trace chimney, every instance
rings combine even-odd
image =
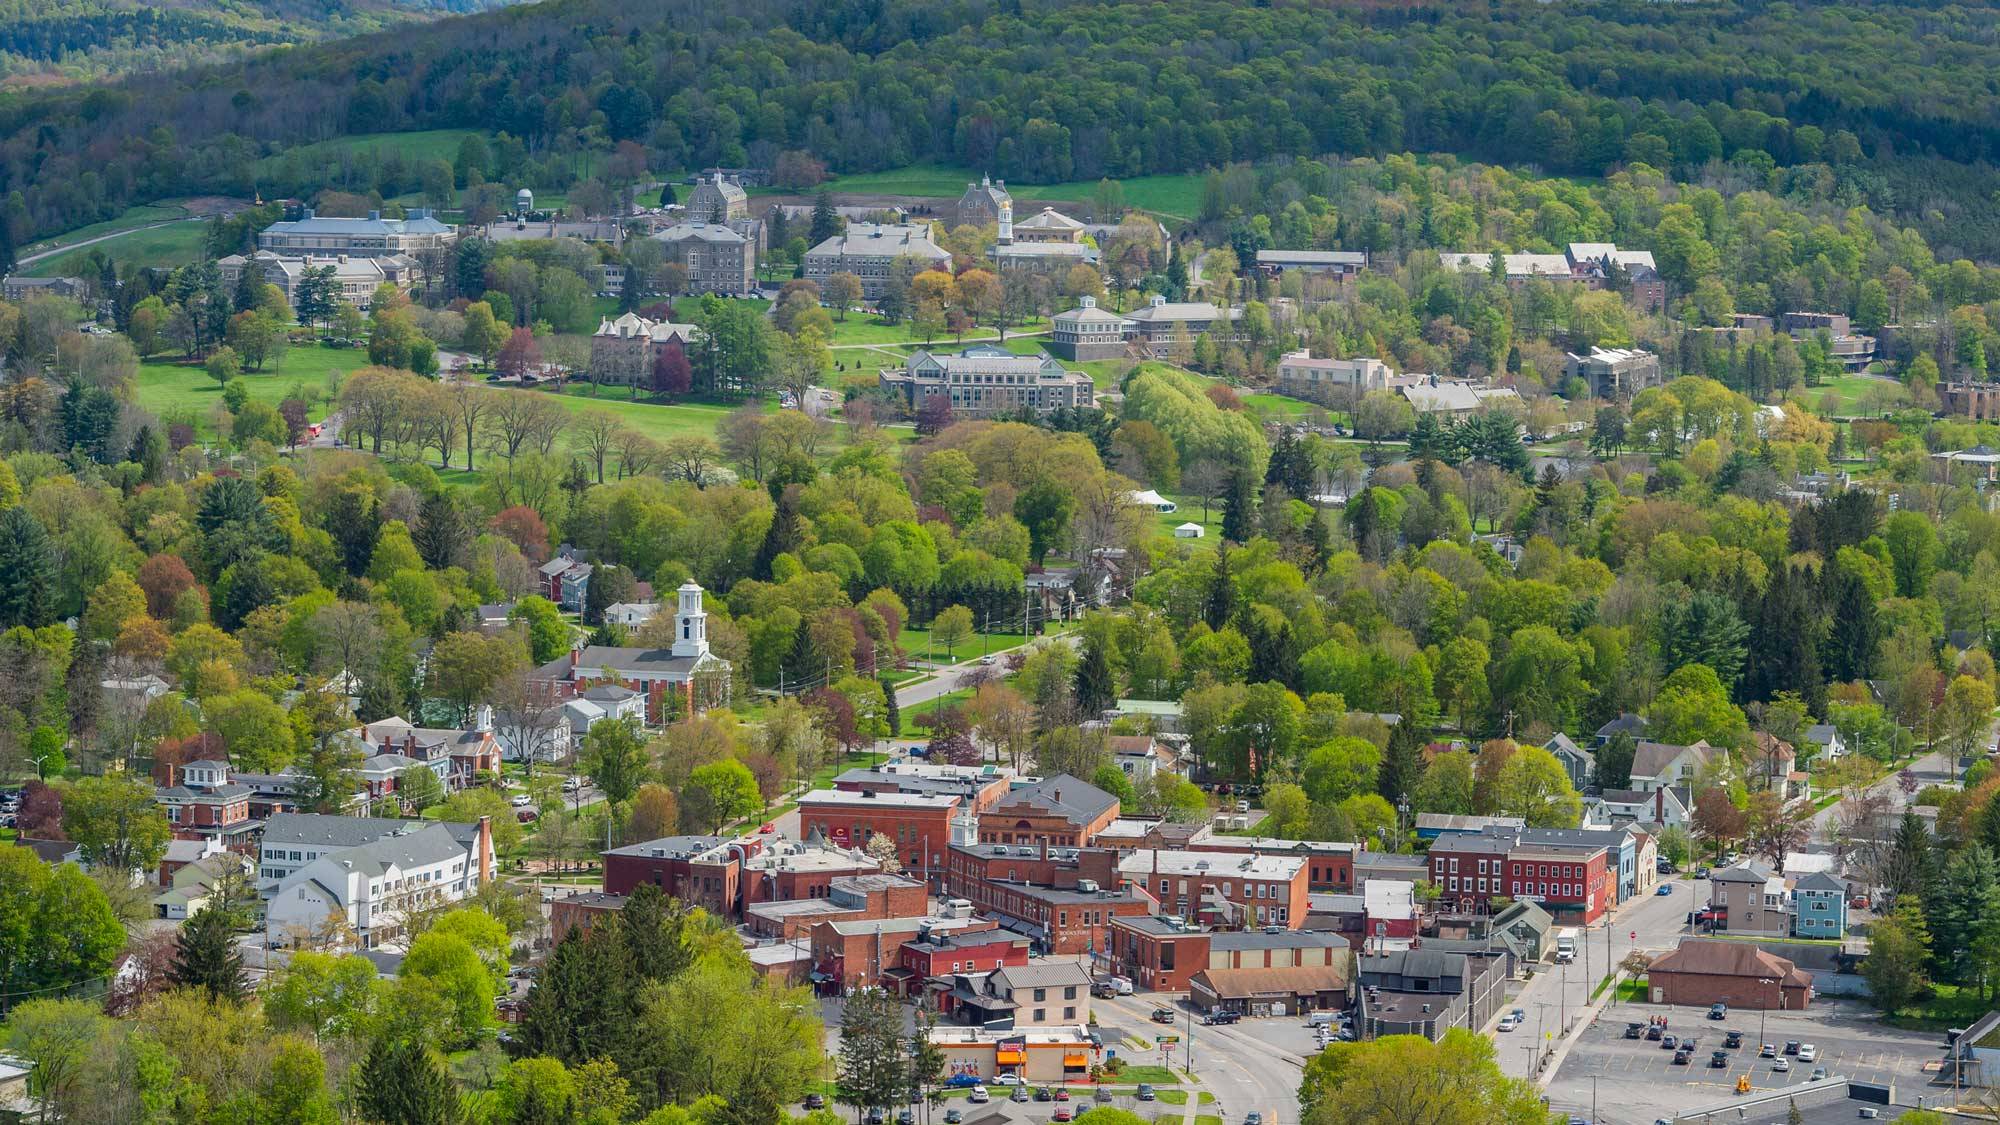
[[[483,815],[478,818],[478,832],[475,846],[477,855],[478,868],[476,881],[483,882],[494,869],[494,853],[491,820],[490,816]]]

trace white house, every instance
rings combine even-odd
[[[1650,823],[1665,826],[1687,826],[1691,811],[1680,787],[1667,786],[1647,792],[1628,790],[1604,790],[1598,798],[1585,798],[1584,828],[1612,827],[1634,823]]]
[[[234,851],[216,851],[178,868],[171,874],[169,887],[152,899],[156,919],[185,920],[205,907],[224,878],[232,869],[248,875],[254,870],[254,865],[248,857]]]
[[[654,618],[660,610],[660,602],[613,603],[606,608],[603,615],[606,623],[618,625],[627,628],[636,628],[645,624]]]
[[[336,918],[355,933],[359,948],[373,949],[402,932],[409,912],[459,900],[476,891],[482,880],[491,876],[492,851],[490,825],[482,819],[474,846],[468,849],[446,824],[413,822],[418,827],[400,829],[371,842],[327,853],[304,865],[281,881],[267,904],[267,932],[274,941],[295,942],[295,935],[316,933]]]
[[[1177,504],[1161,495],[1154,489],[1128,492],[1127,500],[1134,505],[1149,508],[1161,514],[1169,514],[1177,511]]]
[[[1822,756],[1830,760],[1837,760],[1847,753],[1848,748],[1837,728],[1830,724],[1817,724],[1804,731],[1801,736],[1801,743],[1806,747],[1811,748],[1811,756]]]
[[[645,697],[637,691],[615,684],[600,684],[563,703],[569,731],[578,740],[597,722],[607,719],[630,719],[643,726],[645,718]]]
[[[1659,788],[1690,783],[1695,776],[1718,753],[1708,743],[1699,741],[1685,746],[1646,741],[1638,742],[1630,775],[1630,785],[1633,790],[1648,793]]]

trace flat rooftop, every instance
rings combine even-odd
[[[1119,866],[1120,873],[1128,877],[1143,878],[1154,875],[1222,879],[1286,880],[1296,877],[1304,868],[1305,859],[1294,856],[1261,855],[1247,852],[1196,852],[1153,850],[1138,850],[1122,859]]]
[[[800,805],[823,805],[847,808],[864,806],[948,810],[956,807],[961,799],[956,796],[895,792],[891,793],[859,792],[822,789],[812,791],[800,799]]]
[[[1091,1046],[1087,1029],[1080,1025],[1060,1025],[1056,1026],[1017,1028],[1009,1030],[999,1030],[954,1026],[939,1026],[932,1029],[930,1035],[932,1042],[942,1045],[998,1045],[1001,1041],[1022,1040],[1028,1046]]]

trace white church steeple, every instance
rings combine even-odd
[[[678,603],[676,617],[676,637],[671,651],[675,657],[706,657],[710,651],[706,635],[706,615],[703,605],[703,588],[691,580],[678,587]]]

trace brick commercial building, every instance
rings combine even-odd
[[[1813,995],[1812,977],[1789,960],[1767,952],[1746,941],[1719,939],[1685,938],[1677,949],[1656,959],[1648,971],[1648,986],[1651,1002],[1700,1007],[1724,1001],[1734,1007],[1764,1010],[1805,1010]]]
[[[1218,926],[1233,928],[1273,925],[1299,927],[1308,914],[1307,864],[1304,859],[1231,852],[1178,852],[1151,850],[1135,852],[1120,859],[1120,874],[1158,899],[1163,912]]]
[[[1345,981],[1351,958],[1348,942],[1339,934],[1299,930],[1270,933],[1259,931],[1207,931],[1157,915],[1113,919],[1109,927],[1111,968],[1143,989],[1166,992],[1186,991],[1193,977],[1204,970],[1227,971],[1330,967],[1340,969]]]
[[[554,941],[566,940],[573,928],[580,937],[587,934],[594,925],[609,915],[620,912],[628,901],[628,896],[595,892],[585,892],[556,899],[550,903],[550,933]]]
[[[1465,913],[1485,912],[1497,897],[1537,902],[1565,926],[1595,922],[1618,900],[1617,872],[1611,848],[1595,842],[1529,843],[1508,835],[1482,833],[1478,835],[1447,834],[1434,842],[1428,856],[1428,878],[1441,891],[1440,908]]]
[[[1226,837],[1206,834],[1183,845],[1189,851],[1248,853],[1261,856],[1300,858],[1306,863],[1308,890],[1317,893],[1344,892],[1355,889],[1355,857],[1359,847],[1351,842],[1331,841],[1306,841],[1264,837]]]
[[[992,767],[968,767],[895,760],[873,768],[859,767],[849,769],[833,778],[833,788],[845,792],[904,793],[957,796],[962,799],[961,809],[975,814],[986,811],[1008,793],[1010,780]]]
[[[1066,848],[1037,845],[982,844],[954,844],[947,859],[948,886],[952,894],[967,898],[972,887],[985,883],[1032,884],[1073,889],[1081,887],[1114,888],[1122,881],[1118,869],[1119,851],[1108,848]]]
[[[998,929],[991,920],[974,918],[940,918],[916,916],[846,921],[822,921],[813,926],[810,937],[811,978],[821,994],[835,994],[875,985],[894,985],[909,973],[901,967],[904,944],[945,934],[991,932]]]
[[[821,922],[920,917],[929,913],[929,892],[922,883],[893,875],[877,873],[834,877],[822,896],[761,901],[744,909],[744,922],[751,933],[761,939],[802,940]]]
[[[1012,790],[978,818],[979,843],[1047,845],[1080,849],[1118,818],[1119,802],[1115,796],[1073,776],[1058,774],[1023,788]]]
[[[1114,918],[1149,914],[1158,908],[1153,898],[1136,888],[1096,889],[1068,888],[998,882],[980,884],[964,895],[980,914],[997,918],[1010,929],[1030,937],[1044,955],[1057,956],[1099,952],[1109,948],[1108,926]]]
[[[878,834],[894,839],[898,858],[907,874],[941,884],[952,837],[952,821],[961,806],[961,799],[953,795],[840,791],[825,789],[812,791],[799,800],[800,832],[810,838],[816,832],[839,846],[862,850]]]
[[[1351,991],[1351,977],[1345,969],[1329,965],[1312,965],[1286,968],[1203,969],[1190,980],[1189,1003],[1202,1012],[1221,1010],[1250,1015],[1302,1014],[1314,1010],[1346,1008]]]
[[[742,862],[740,908],[767,901],[825,898],[836,879],[880,873],[881,864],[857,850],[831,846],[816,842],[776,839],[760,852]]]
[[[929,982],[943,982],[947,988],[952,974],[972,974],[1028,965],[1030,942],[1026,937],[1006,930],[974,931],[936,932],[906,941],[902,946],[899,963],[919,985]]]
[[[1453,952],[1415,948],[1357,955],[1357,982],[1361,987],[1357,1009],[1359,1037],[1370,1040],[1388,1035],[1419,1034],[1436,1042],[1453,1026],[1478,1031],[1505,1003],[1510,956],[1503,951]]]
[[[739,899],[740,863],[747,849],[757,847],[720,836],[672,836],[602,852],[605,863],[605,893],[625,896],[642,883],[657,886],[671,898],[702,906],[725,917],[733,917]]]

